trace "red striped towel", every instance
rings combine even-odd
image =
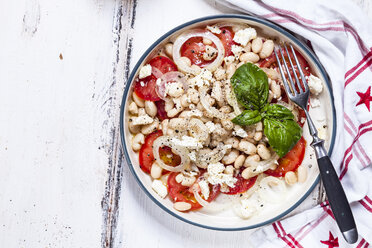
[[[252,244],[259,247],[368,247],[372,240],[372,168],[371,164],[372,156],[372,86],[372,22],[358,7],[348,0],[330,0],[326,1],[318,0],[309,1],[289,0],[271,0],[255,1],[233,0],[218,0],[223,4],[237,10],[259,16],[281,25],[308,40],[331,78],[334,96],[337,119],[337,133],[332,160],[352,207],[360,237],[356,244],[350,245],[345,242],[337,227],[327,202],[297,215],[274,223],[258,230],[251,237]]]

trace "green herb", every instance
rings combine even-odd
[[[246,63],[238,68],[232,77],[231,82],[238,102],[246,108],[242,113],[234,118],[232,122],[239,125],[251,125],[263,120],[264,128],[264,133],[268,139],[269,144],[280,157],[282,157],[290,151],[302,136],[302,128],[294,120],[294,116],[290,110],[281,105],[268,103],[268,98],[269,88],[267,74],[257,66],[251,63]]]
[[[269,90],[268,79],[266,73],[257,66],[250,63],[248,63],[239,67],[231,78],[230,81],[234,89],[237,100],[241,105],[250,110],[259,110],[264,107],[267,103],[268,96]]]
[[[251,125],[261,121],[262,117],[260,112],[257,110],[244,110],[241,114],[235,117],[232,121],[234,123],[242,126],[245,125]]]

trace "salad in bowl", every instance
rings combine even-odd
[[[151,194],[164,201],[183,216],[197,212],[209,215],[222,216],[228,212],[243,220],[254,218],[276,204],[285,201],[291,188],[299,187],[309,180],[308,174],[312,164],[306,131],[302,129],[307,120],[304,111],[291,102],[286,95],[273,51],[276,44],[281,41],[275,36],[271,37],[259,28],[244,22],[218,20],[186,29],[173,35],[155,49],[141,65],[133,78],[126,104],[126,143],[131,151],[132,166],[138,166],[136,173],[141,173],[151,181]],[[309,108],[319,108],[325,85],[302,54],[296,50],[297,56],[306,76],[311,92]],[[327,125],[323,125],[318,130],[322,138],[328,139]],[[289,52],[285,57],[294,57]],[[299,73],[296,69],[290,73]]]

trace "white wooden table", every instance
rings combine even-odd
[[[249,247],[247,240],[250,231],[225,233],[203,229],[186,224],[167,214],[153,203],[140,189],[123,161],[118,126],[121,95],[129,72],[146,48],[166,31],[186,21],[206,15],[232,12],[208,0],[122,0],[66,0],[62,1],[40,0],[0,1],[0,25],[2,34],[0,40],[0,246],[9,248],[22,247],[67,247],[71,248],[120,247],[183,247]],[[320,185],[295,212],[308,208],[320,201],[323,196]],[[370,0],[354,0],[372,17],[372,4]]]

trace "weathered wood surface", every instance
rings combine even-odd
[[[128,73],[143,52],[153,41],[171,28],[186,21],[206,15],[232,12],[208,0],[204,1],[198,0],[85,0],[79,1],[15,0],[0,2],[0,25],[2,32],[0,43],[0,205],[0,246],[9,248],[18,247],[130,247],[250,247],[246,240],[250,231],[225,233],[201,229],[182,222],[167,214],[153,203],[140,189],[123,161],[118,127],[120,100]],[[323,196],[319,186],[295,212],[308,208],[321,200]],[[372,12],[372,1],[354,0],[371,16]]]

